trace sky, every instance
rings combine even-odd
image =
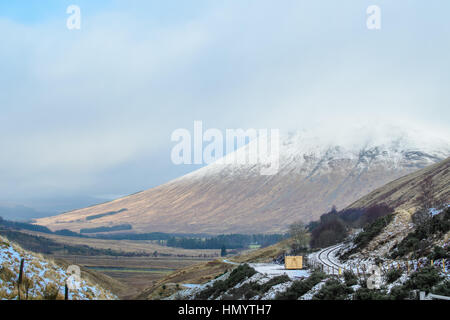
[[[175,166],[169,157],[172,149],[171,133],[178,128],[193,130],[194,120],[201,120],[206,128],[278,128],[282,130],[295,130],[322,127],[339,129],[349,123],[364,121],[374,124],[384,121],[414,123],[427,130],[437,130],[444,135],[448,134],[450,119],[450,17],[450,3],[443,1],[355,1],[247,0],[141,1],[21,0],[0,2],[0,201],[0,205],[24,205],[44,210],[67,210],[154,187],[198,168],[194,165]],[[69,16],[65,11],[69,5],[77,5],[81,11],[81,30],[69,30],[65,24]],[[381,10],[381,30],[368,30],[366,8],[377,4]]]

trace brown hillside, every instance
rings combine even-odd
[[[435,164],[391,182],[382,187],[377,189],[350,205],[349,208],[354,208],[369,207],[378,204],[384,203],[397,210],[410,210],[416,208],[419,204],[420,186],[427,177],[431,175],[435,191],[434,197],[443,202],[450,203],[450,158],[439,163]]]

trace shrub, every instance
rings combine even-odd
[[[388,214],[388,215],[380,217],[363,229],[363,231],[357,235],[354,241],[358,248],[360,249],[364,248],[368,245],[370,241],[380,234],[383,229],[392,221],[394,216],[392,214]]]
[[[353,289],[346,286],[346,285],[335,279],[329,279],[325,284],[320,290],[320,291],[313,296],[313,299],[322,300],[343,300],[347,299],[349,294],[353,293]]]
[[[360,288],[354,293],[353,298],[355,300],[385,300],[389,299],[385,291],[379,290],[372,290],[365,288]]]
[[[244,264],[239,266],[231,272],[229,277],[225,280],[219,280],[215,281],[212,285],[203,290],[196,295],[196,300],[203,300],[207,299],[211,297],[216,298],[221,294],[225,292],[229,289],[235,286],[239,283],[252,276],[257,272],[247,264]]]
[[[448,251],[450,247],[447,247],[447,250],[442,247],[438,246],[435,246],[432,253],[430,254],[428,258],[431,260],[446,259],[450,258],[449,257],[449,253]]]
[[[401,277],[402,273],[402,271],[398,269],[393,268],[386,273],[385,278],[387,283],[392,283],[394,282]]]
[[[229,286],[232,287],[246,279],[254,275],[256,272],[254,269],[247,264],[243,264],[238,267],[232,271],[230,275],[227,279],[226,281]]]
[[[315,271],[311,276],[304,280],[294,281],[292,285],[284,292],[278,293],[275,298],[277,300],[296,300],[300,297],[305,294],[309,291],[316,285],[324,279],[327,278],[325,274],[319,271]]]
[[[440,292],[444,292],[446,290],[444,286],[436,286],[443,278],[439,274],[439,273],[435,268],[431,267],[427,267],[413,273],[405,284],[397,286],[391,289],[390,295],[391,299],[402,300],[410,298],[411,290],[416,290],[420,291],[431,292],[435,285],[437,290]]]
[[[392,288],[390,292],[389,297],[394,300],[404,300],[408,298],[409,298],[410,292],[405,286],[400,285]]]
[[[367,288],[367,279],[363,278],[361,278],[358,283],[361,288]]]
[[[249,282],[237,288],[234,288],[229,291],[229,293],[226,298],[228,298],[234,300],[240,299],[244,297],[248,300],[249,299],[259,294],[261,287],[257,282]],[[225,300],[225,295],[224,298]]]
[[[351,271],[346,270],[343,275],[344,277],[345,284],[350,287],[351,286],[356,285],[358,282],[358,277]]]
[[[430,236],[440,237],[450,231],[450,208],[446,208],[442,213],[432,217],[416,227],[416,230],[410,233],[397,245],[396,250],[391,254],[392,258],[404,256],[409,253],[414,253],[416,257],[422,255],[430,245]],[[445,252],[438,250],[437,255],[443,254]],[[448,253],[444,254],[448,256]]]
[[[343,254],[340,258],[345,260],[353,254],[366,247],[376,236],[380,234],[383,229],[394,219],[394,215],[389,213],[377,219],[373,222],[366,226],[354,239],[355,247],[348,251]]]
[[[277,276],[271,279],[267,282],[261,286],[261,292],[264,293],[265,293],[271,289],[272,287],[282,283],[285,283],[290,281],[290,278],[286,275],[279,275],[281,276]]]
[[[450,280],[445,280],[445,281],[438,285],[434,287],[431,291],[433,293],[438,295],[449,296],[450,296]]]
[[[281,275],[273,278],[268,281],[262,285],[257,282],[250,282],[243,285],[238,288],[234,288],[230,290],[227,298],[234,299],[234,300],[244,298],[248,300],[249,299],[255,296],[263,294],[270,290],[273,286],[290,281],[290,278],[286,275]]]
[[[435,267],[428,267],[420,270],[412,274],[409,280],[405,283],[406,287],[412,290],[414,289],[427,292],[431,292],[432,287],[439,283],[442,279]]]

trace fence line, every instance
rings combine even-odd
[[[396,261],[385,263],[379,263],[378,267],[383,274],[393,270],[397,270],[405,272],[409,275],[411,272],[415,272],[428,266],[438,268],[444,273],[448,273],[448,269],[446,264],[450,262],[446,259],[430,260],[425,261],[420,259],[418,260]],[[316,261],[312,262],[307,262],[308,266],[313,269],[319,270],[328,274],[342,276],[346,271],[350,271],[354,273],[358,276],[362,275],[365,277],[370,265],[365,263],[353,264],[349,267],[341,267],[325,265]]]
[[[24,269],[25,259],[23,258],[21,258],[20,264],[19,275],[17,281],[16,279],[17,290],[17,294],[18,300],[22,300],[21,291],[22,284],[24,280]],[[65,283],[64,294],[64,300],[69,300],[69,287],[68,289],[67,283]],[[28,292],[26,292],[26,299],[28,299]],[[59,292],[59,288],[61,287],[58,287],[58,294]],[[25,287],[26,289],[26,284]]]

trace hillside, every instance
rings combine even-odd
[[[434,221],[438,219],[437,213],[444,211],[445,207],[450,205],[450,157],[443,161],[396,180],[374,191],[352,204],[349,208],[366,208],[384,203],[394,209],[393,219],[381,232],[364,247],[356,251],[355,257],[364,258],[371,257],[390,256],[400,246],[405,253],[410,255],[421,246],[423,253],[431,254],[433,246],[448,247],[450,236],[449,231],[440,232],[436,231],[436,224],[428,226],[418,222],[414,223],[414,213],[423,211],[423,187],[427,180],[431,183],[426,189],[434,203],[440,205],[441,209],[431,208],[429,214],[435,213]],[[417,231],[426,228],[425,232]],[[442,213],[439,217],[446,217]],[[442,223],[449,223],[445,219]],[[437,224],[439,228],[441,223]],[[406,240],[408,236],[410,240]]]
[[[392,221],[364,247],[360,249],[356,247],[352,237],[337,247],[335,251],[339,256],[354,249],[354,253],[345,262],[336,260],[335,264],[351,268],[357,265],[369,265],[375,261],[382,262],[388,269],[393,263],[398,264],[400,260],[392,261],[392,254],[398,250],[393,250],[408,236],[416,237],[414,231],[418,229],[411,221],[411,216],[420,204],[420,186],[427,177],[432,177],[434,188],[433,197],[450,203],[449,192],[450,176],[449,172],[450,158],[439,163],[428,167],[389,183],[357,201],[347,208],[367,208],[385,203],[389,204],[394,210]],[[151,299],[167,297],[176,298],[173,294],[182,288],[182,283],[203,283],[203,285],[184,290],[179,293],[182,298],[192,299],[209,285],[213,287],[216,277],[225,274],[220,279],[230,275],[224,271],[235,268],[221,260],[217,261],[196,266],[194,269],[181,269],[163,279],[157,284],[143,292],[139,297]],[[262,263],[273,262],[278,256],[290,251],[289,239],[272,246],[252,251],[230,258],[231,262],[240,264],[247,263],[256,268]],[[428,239],[430,242],[422,254],[436,256],[433,250],[437,246],[443,248],[448,251],[450,235],[445,231],[440,233],[436,232]],[[273,294],[261,298],[275,298],[274,291],[282,292],[289,286],[294,285],[292,281],[285,280],[284,284],[274,284],[275,289],[268,292]],[[305,294],[303,298],[310,299],[313,293],[317,294],[319,288],[325,285],[325,280],[321,279],[317,289],[309,288],[311,294]],[[253,277],[251,281],[270,281],[259,273]],[[446,223],[445,212],[433,217]],[[407,282],[408,277],[404,276],[396,284],[400,286]],[[419,258],[429,262],[425,256],[412,256],[410,252],[408,258]],[[309,255],[311,261],[317,260],[317,253],[313,253]],[[169,290],[162,290],[162,286],[167,286],[172,284]],[[211,275],[210,277],[200,277],[201,273]],[[387,284],[389,293],[394,285]],[[250,279],[244,281],[242,283],[249,283]],[[389,299],[386,294],[382,299]],[[439,269],[439,261],[437,261],[437,269]],[[406,258],[397,255],[396,258]],[[231,288],[228,292],[233,292]]]
[[[35,222],[53,230],[68,229],[78,232],[84,228],[108,227],[128,224],[132,226],[130,232],[205,233],[211,234],[232,233],[283,233],[289,224],[299,219],[306,221],[315,220],[333,205],[344,208],[368,193],[398,178],[445,159],[450,155],[450,142],[433,138],[432,145],[420,135],[402,131],[389,130],[383,137],[373,137],[365,132],[352,131],[352,139],[336,137],[332,140],[306,133],[298,133],[282,136],[280,146],[280,162],[278,174],[270,176],[261,175],[262,164],[223,164],[215,163],[158,187],[106,203],[46,218],[39,219]],[[254,139],[250,144],[226,157],[251,155],[253,146],[262,142]]]
[[[409,210],[417,207],[420,203],[419,197],[421,185],[426,178],[431,176],[435,191],[434,198],[440,199],[444,202],[450,203],[450,157],[443,161],[398,179],[389,183],[382,187],[377,189],[350,205],[349,208],[366,208],[378,204],[384,203],[398,210]]]
[[[0,237],[0,299],[12,300],[18,298],[17,280],[19,279],[21,260],[24,259],[24,265],[21,292],[22,299],[38,300],[45,299],[64,299],[64,292],[65,282],[69,275],[67,271],[53,261],[46,259],[41,255],[32,253],[23,249],[6,238]],[[91,272],[86,279],[81,273],[81,281],[78,288],[69,290],[69,300],[104,300],[117,299],[115,295],[93,283],[92,278],[106,282],[101,276]]]
[[[201,263],[178,270],[168,275],[151,286],[138,295],[136,299],[160,299],[165,298],[183,288],[183,284],[202,284],[216,278],[235,267],[235,264],[250,262],[270,262],[281,254],[290,250],[289,247],[290,240],[285,240],[269,247],[242,253],[241,255],[233,257],[228,260],[219,259],[212,261]]]

